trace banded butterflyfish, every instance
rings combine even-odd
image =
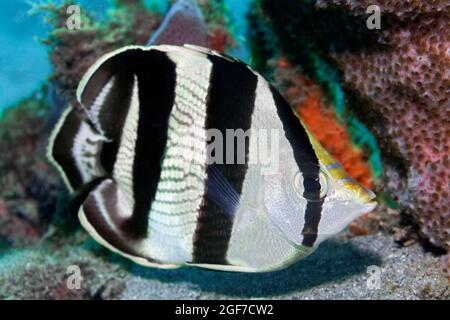
[[[88,71],[80,83],[77,92],[78,107],[70,106],[64,111],[51,136],[48,148],[48,158],[59,171],[69,190],[75,194],[74,200],[81,225],[102,245],[142,265],[163,268],[194,266],[227,271],[257,272],[281,269],[308,255],[324,240],[345,228],[352,220],[375,207],[374,194],[351,179],[308,131],[280,93],[260,75],[238,60],[200,47],[163,45],[150,47],[130,46],[112,52],[99,59]],[[239,133],[244,133],[243,144],[235,143],[239,138]],[[272,140],[264,155],[264,141]]]

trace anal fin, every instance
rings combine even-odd
[[[78,215],[80,222],[90,235],[98,242],[112,251],[132,260],[137,263],[142,265],[161,268],[176,268],[180,266],[176,265],[169,265],[163,264],[153,259],[143,252],[140,245],[145,239],[141,240],[135,239],[129,235],[124,227],[127,221],[131,216],[132,210],[127,202],[125,197],[115,181],[111,179],[103,179],[89,194],[79,210]]]

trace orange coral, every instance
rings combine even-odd
[[[340,162],[348,173],[355,179],[368,188],[371,188],[371,171],[363,156],[362,152],[355,147],[351,142],[351,138],[343,125],[339,123],[337,118],[334,112],[325,108],[321,98],[321,94],[320,90],[310,90],[305,101],[298,105],[297,111],[302,118],[306,126],[328,151],[335,158]]]

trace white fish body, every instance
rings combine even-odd
[[[82,112],[70,107],[64,112],[51,137],[48,152],[51,162],[57,167],[70,190],[76,192],[80,206],[78,215],[83,226],[98,242],[140,264],[160,268],[174,268],[182,266],[195,266],[228,271],[255,272],[278,270],[287,266],[311,253],[322,241],[342,230],[351,220],[374,209],[373,194],[351,179],[305,128],[281,95],[262,77],[241,62],[200,47],[157,46],[151,47],[130,46],[117,50],[104,56],[89,70],[80,83],[77,93]],[[223,142],[223,161],[212,161],[211,145],[219,142],[216,134],[226,137],[228,128],[250,133],[243,149]],[[261,142],[266,137],[258,133],[273,134],[273,150],[266,150],[266,158],[278,159],[276,166],[261,162]],[[231,152],[233,161],[226,162]]]

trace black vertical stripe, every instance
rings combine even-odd
[[[131,218],[117,226],[132,239],[143,238],[147,235],[148,217],[152,202],[155,197],[161,172],[161,164],[167,140],[168,121],[174,102],[176,75],[176,64],[163,52],[156,50],[128,49],[108,59],[96,70],[88,81],[81,96],[81,102],[88,110],[93,104],[103,88],[113,79],[113,84],[102,106],[98,117],[102,131],[111,141],[104,143],[100,156],[102,164],[107,173],[111,175],[115,164],[126,117],[129,111],[135,78],[137,76],[138,88],[139,108],[137,136],[133,166],[133,190],[135,205]]]
[[[170,114],[175,101],[176,65],[165,53],[154,50],[144,52],[143,59],[136,59],[142,62],[137,66],[135,71],[137,75],[139,87],[139,100],[140,106],[133,172],[134,183],[133,188],[135,205],[132,217],[127,226],[132,235],[138,237],[145,237],[147,233],[149,211],[156,194],[158,182],[161,174],[161,165],[167,141],[168,123]]]
[[[320,223],[323,199],[320,199],[320,181],[319,179],[320,167],[318,159],[306,132],[293,110],[277,90],[271,86],[271,89],[275,104],[277,108],[278,115],[282,121],[285,134],[293,149],[295,160],[303,177],[304,192],[303,196],[308,200],[304,216],[305,223],[302,231],[303,239],[302,244],[306,246],[311,247],[317,239],[318,227]]]
[[[100,160],[101,164],[107,175],[112,177],[113,171],[117,156],[120,145],[120,139],[116,139],[118,140],[113,140],[109,142],[104,142],[101,149],[100,154]]]
[[[130,106],[134,81],[134,75],[132,70],[128,69],[127,65],[126,56],[120,55],[111,59],[108,63],[113,64],[110,68],[115,80],[111,89],[104,102],[103,107],[99,115],[100,124],[106,135],[111,141],[104,143],[100,154],[102,166],[109,175],[112,175],[113,170],[120,144],[123,128]]]
[[[116,184],[111,179],[107,179],[100,182],[83,203],[83,210],[86,218],[89,223],[100,236],[104,240],[115,248],[124,253],[136,256],[138,255],[127,242],[127,241],[123,234],[115,228],[110,227],[110,221],[112,221],[115,226],[121,220],[122,220],[118,211],[118,193],[119,191]],[[100,208],[104,208],[107,219],[102,213]]]
[[[221,57],[211,55],[207,57],[212,63],[212,68],[207,99],[207,107],[205,129],[219,129],[224,137],[224,155],[233,150],[227,150],[225,141],[226,129],[241,129],[245,131],[249,129],[251,124],[251,118],[254,108],[257,77],[243,64],[227,60]],[[193,241],[193,263],[204,263],[227,264],[226,257],[233,224],[223,209],[217,206],[207,195],[207,190],[199,212],[197,228]],[[248,150],[249,146],[247,141],[245,150],[246,154],[245,164],[214,164],[237,192],[241,194],[243,182],[247,169]],[[235,142],[234,156],[236,161],[237,155],[237,146]]]
[[[84,108],[91,112],[96,99],[98,98],[103,89],[107,86],[109,81],[114,81],[101,107],[98,116],[99,124],[103,132],[109,139],[114,140],[120,138],[121,131],[127,114],[131,95],[134,77],[134,69],[129,60],[130,50],[116,55],[110,58],[101,65],[92,75],[87,82],[81,95],[81,103]]]
[[[100,125],[101,132],[110,140],[103,143],[100,155],[100,160],[105,172],[110,176],[112,173],[120,143],[123,128],[130,104],[134,82],[134,77],[136,66],[129,61],[132,53],[125,51],[110,58],[101,64],[88,80],[81,95],[81,103],[90,113],[96,100],[109,81],[113,81],[112,85],[101,106],[96,119],[93,119],[91,114],[91,120],[98,121],[97,125]],[[131,51],[136,52],[136,50]]]
[[[146,258],[150,262],[156,262],[151,257],[145,256],[139,251],[134,248],[133,243],[129,241],[128,234],[114,227],[111,227],[111,221],[114,226],[120,225],[123,219],[119,211],[119,196],[120,190],[117,185],[113,180],[99,178],[91,183],[90,190],[96,184],[95,188],[90,193],[83,205],[83,210],[87,221],[101,238],[113,247],[121,252],[136,257]],[[100,208],[102,208],[106,211],[103,215]]]
[[[71,151],[75,141],[76,136],[80,129],[82,122],[81,117],[75,109],[72,109],[66,117],[59,131],[55,136],[51,153],[53,158],[64,171],[70,185],[74,190],[78,189],[83,183],[82,178]]]
[[[145,51],[137,49],[124,52],[127,63],[137,77],[139,94],[139,115],[133,168],[133,189],[135,204],[132,216],[121,228],[133,238],[143,238],[147,235],[148,217],[152,202],[155,197],[158,183],[160,178],[162,161],[166,146],[169,117],[174,103],[176,78],[176,65],[165,53],[155,50]]]

